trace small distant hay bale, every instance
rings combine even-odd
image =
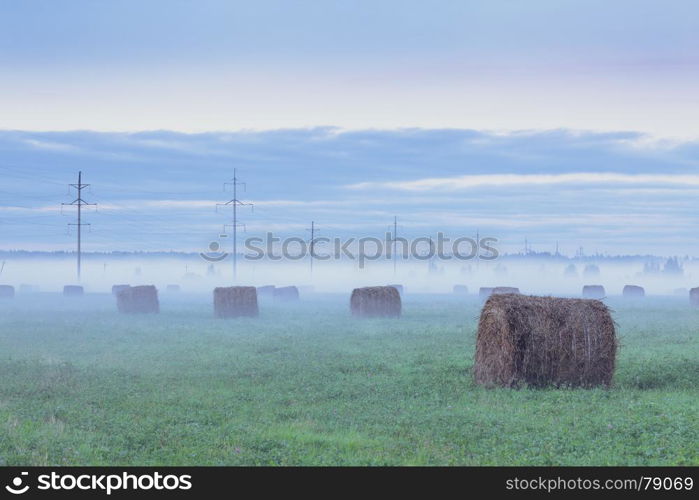
[[[490,297],[493,292],[493,288],[491,287],[480,287],[479,292],[479,297],[481,300],[485,300]]]
[[[404,295],[404,286],[401,284],[390,284],[386,286],[395,288],[398,292],[401,297]]]
[[[630,298],[640,298],[645,296],[645,292],[643,287],[634,285],[625,285],[622,292],[623,297]]]
[[[84,295],[84,289],[82,286],[78,285],[66,285],[63,289],[63,295],[66,296],[71,297],[75,297]]]
[[[595,299],[602,299],[606,297],[606,291],[602,285],[584,285],[583,287],[582,294],[584,298]]]
[[[152,285],[143,285],[125,288],[116,294],[118,312],[126,314],[138,314],[159,313],[160,311],[157,288]]]
[[[256,317],[259,313],[256,288],[251,286],[234,286],[232,287],[218,287],[214,289],[214,313],[216,317],[221,318],[244,317]]]
[[[699,307],[699,287],[694,288],[690,289],[689,293],[690,305],[695,307]]]
[[[166,287],[166,291],[169,292],[180,292],[181,288],[180,289],[180,285],[176,284],[168,284]]]
[[[402,306],[400,294],[396,288],[392,286],[376,286],[374,287],[366,287],[354,289],[351,296],[350,303],[351,312],[353,316],[364,317],[400,317]]]
[[[267,286],[263,286],[257,287],[257,293],[259,297],[273,297],[274,293],[275,287],[274,285],[265,285]]]
[[[606,305],[597,300],[542,297],[509,294],[491,296],[482,308],[477,335],[474,374],[477,383],[487,386],[515,387],[528,386],[565,386],[580,387],[607,386],[611,383],[614,371],[617,346],[614,322]]]
[[[497,294],[520,294],[520,292],[518,288],[514,287],[496,287],[492,289],[492,295]]]
[[[464,295],[468,294],[468,287],[465,285],[454,285],[453,288],[453,293],[456,294]]]
[[[275,287],[273,292],[273,296],[275,301],[286,302],[290,302],[299,300],[299,292],[297,286],[288,286],[284,287]]]
[[[124,290],[130,287],[130,285],[128,284],[117,284],[112,286],[111,291],[112,295],[116,295],[123,290]]]
[[[10,285],[0,285],[0,298],[13,298],[15,295],[15,290],[14,286]]]
[[[583,273],[585,277],[599,276],[600,274],[600,270],[598,266],[594,264],[589,264],[585,266]]]

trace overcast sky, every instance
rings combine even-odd
[[[381,234],[397,214],[404,231],[415,236],[443,229],[459,235],[481,232],[500,238],[510,249],[520,249],[526,236],[538,250],[553,250],[556,240],[570,254],[581,244],[589,251],[696,255],[699,131],[699,5],[690,1],[599,0],[465,1],[180,1],[0,0],[0,248],[71,249],[74,242],[57,207],[70,199],[66,186],[81,168],[93,190],[86,197],[101,204],[84,249],[200,249],[220,232],[226,217],[215,212],[215,202],[228,200],[221,187],[236,166],[249,185],[246,196],[257,202],[254,213],[243,213],[250,233],[274,230],[290,235],[302,234],[313,219],[330,234]]]

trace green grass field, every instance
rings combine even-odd
[[[96,295],[74,300],[43,294],[0,301],[0,465],[381,465],[385,464],[494,465],[699,465],[699,311],[689,309],[686,300],[649,297],[639,304],[611,301],[621,341],[614,387],[607,389],[485,390],[474,385],[471,374],[479,302],[447,296],[407,296],[401,320],[354,320],[348,314],[348,298],[340,295],[284,307],[263,302],[260,319],[214,320],[208,297],[161,297],[162,312],[159,316],[126,317],[117,315],[111,295]]]

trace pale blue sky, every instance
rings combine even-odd
[[[250,185],[249,197],[259,203],[247,219],[251,233],[269,229],[301,235],[312,219],[331,232],[346,234],[381,233],[396,214],[413,235],[440,229],[470,234],[478,228],[517,249],[526,235],[540,249],[552,249],[557,239],[570,254],[581,244],[591,251],[672,254],[695,253],[699,98],[699,4],[689,1],[369,1],[104,1],[0,0],[0,200],[1,248],[73,248],[57,206],[68,199],[65,186],[81,168],[95,190],[87,196],[102,204],[85,249],[196,249],[208,243],[226,220],[213,211],[213,203],[227,199],[220,187],[236,165]]]
[[[1,0],[0,33],[0,128],[40,130],[139,130],[168,129],[194,131],[330,126],[350,128],[442,127],[501,130],[566,128],[592,130],[638,130],[664,136],[696,137],[694,118],[698,115],[699,6],[693,1],[602,0],[391,1],[179,1]]]

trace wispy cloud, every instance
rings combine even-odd
[[[378,189],[382,188],[386,189],[410,191],[445,190],[455,190],[476,188],[486,186],[537,186],[567,184],[593,184],[650,185],[675,185],[679,187],[694,186],[699,186],[699,175],[676,175],[643,174],[597,173],[590,172],[586,173],[540,174],[504,174],[482,175],[466,175],[453,177],[427,178],[408,181],[368,182],[349,184],[346,188],[355,190]]]

